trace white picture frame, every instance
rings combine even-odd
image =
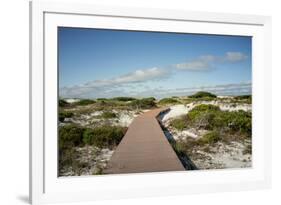
[[[39,204],[54,202],[68,202],[135,197],[170,195],[227,191],[237,191],[253,189],[267,188],[271,187],[271,17],[261,16],[201,12],[193,12],[181,10],[145,9],[101,6],[88,4],[60,3],[36,1],[30,3],[30,134],[30,203]],[[57,37],[56,30],[58,26],[64,26],[136,30],[180,32],[191,33],[237,35],[245,35],[253,37],[253,119],[253,166],[249,169],[216,170],[188,172],[172,172],[83,177],[57,178],[57,168],[56,127],[53,121],[57,116]]]

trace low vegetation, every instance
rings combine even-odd
[[[195,135],[200,137],[177,138],[180,140],[170,142],[181,160],[186,161],[186,156],[196,149],[200,150],[207,149],[223,143],[227,143],[233,140],[246,140],[250,141],[252,132],[251,123],[251,112],[241,111],[223,111],[218,106],[212,105],[201,104],[201,101],[213,101],[226,103],[230,103],[230,106],[237,106],[237,103],[250,104],[252,99],[252,95],[238,96],[222,99],[211,93],[205,92],[199,92],[187,97],[179,97],[175,96],[158,100],[153,97],[144,98],[122,97],[90,99],[82,99],[78,101],[67,101],[63,99],[59,99],[59,112],[58,116],[59,122],[59,139],[58,143],[59,149],[59,161],[60,173],[70,173],[70,175],[76,175],[85,174],[85,170],[95,174],[102,174],[102,171],[117,145],[119,144],[126,132],[128,124],[123,124],[123,121],[130,120],[140,113],[147,109],[152,109],[163,106],[167,107],[172,105],[194,103],[187,106],[196,106],[186,114],[179,117],[170,118],[166,127],[180,133],[184,133],[185,129],[189,133],[195,131]],[[243,153],[250,154],[252,149],[251,144],[246,144],[243,148]],[[86,161],[89,153],[89,163]],[[199,130],[201,134],[196,133]]]
[[[62,150],[67,149],[71,147],[82,145],[83,141],[83,136],[84,128],[74,125],[70,124],[72,125],[68,125],[60,127],[59,128],[59,149]]]
[[[99,127],[92,129],[87,128],[83,133],[83,143],[90,145],[93,145],[100,148],[113,148],[113,147],[118,145],[123,137],[126,131],[126,128],[114,126],[103,126]]]
[[[137,99],[132,101],[129,105],[134,109],[150,109],[156,107],[155,99],[153,98],[143,98],[141,99]]]
[[[200,92],[195,93],[195,94],[188,96],[191,98],[196,98],[194,99],[202,98],[200,99],[205,98],[216,98],[217,96],[209,92],[200,91]]]
[[[219,135],[220,132],[234,134],[232,133],[238,132],[244,136],[249,137],[251,136],[252,129],[251,128],[251,112],[241,111],[243,110],[235,111],[222,111],[218,106],[212,105],[201,104],[192,109],[187,115],[173,120],[171,121],[170,126],[171,126],[178,130],[182,130],[188,127],[191,128],[196,128],[197,130],[202,129],[212,131],[212,133],[208,133],[206,137],[210,137],[210,135]]]
[[[79,126],[72,124],[64,126],[63,126],[59,128],[59,148],[61,149],[65,149],[71,147],[78,146],[82,146],[86,144],[93,145],[94,145],[100,148],[106,147],[110,147],[111,148],[119,144],[127,129],[127,128],[116,126],[102,126],[94,128],[83,128]]]
[[[64,118],[69,118],[73,117],[74,113],[73,115],[73,112],[64,111],[60,111],[59,114],[59,121],[62,122],[66,119]]]
[[[114,98],[111,99],[113,100],[126,102],[136,100],[135,98],[129,97],[116,97]]]
[[[69,105],[69,103],[62,99],[59,99],[59,107],[65,107]]]
[[[88,162],[82,162],[79,159],[79,154],[76,149],[77,147],[92,146],[99,150],[105,148],[112,149],[118,145],[122,139],[127,129],[123,127],[117,126],[102,126],[94,128],[84,128],[80,126],[73,124],[63,126],[59,127],[59,157],[60,171],[69,168],[76,174],[74,175],[80,175],[82,171],[86,168],[90,169]],[[102,168],[97,164],[96,170],[93,174],[102,174]],[[92,153],[87,157],[96,157],[96,153]]]
[[[171,126],[176,129],[180,131],[181,131],[186,128],[187,128],[187,115],[185,115],[180,117],[175,119],[174,119],[170,122],[170,126]]]
[[[233,100],[234,101],[242,103],[251,104],[252,102],[252,95],[242,95],[238,96],[235,96]]]
[[[82,99],[72,104],[82,106],[87,105],[94,104],[96,101],[89,99]]]
[[[212,144],[217,142],[221,140],[222,138],[222,137],[218,131],[216,130],[212,130],[214,131],[211,131],[202,136],[198,141],[199,144]]]
[[[251,110],[252,96],[248,95],[222,97],[218,97],[212,93],[204,92],[199,92],[187,97],[170,98],[177,100],[179,104],[184,104],[185,108],[181,109],[181,105],[171,107],[172,112],[163,118],[162,123],[163,130],[175,151],[185,168],[189,170],[194,169],[211,169],[247,167],[251,167],[252,157],[252,114]],[[211,102],[204,102],[206,101],[213,101]]]
[[[165,105],[172,104],[180,103],[179,102],[177,99],[173,98],[165,98],[161,99],[158,103],[161,105]]]
[[[77,160],[78,154],[76,150],[72,147],[71,147],[67,149],[60,149],[59,152],[59,161],[60,169],[66,168],[67,167],[71,167],[72,170],[79,175],[80,175],[81,171],[80,171],[85,165],[81,163]]]
[[[116,118],[117,116],[117,114],[113,112],[107,111],[104,112],[98,117],[106,119]]]
[[[244,134],[247,136],[251,136],[251,112],[246,112],[241,110],[237,111],[221,111],[218,106],[210,105],[206,105],[202,104],[197,106],[188,113],[188,119],[190,124],[198,128],[198,129],[215,130],[220,130],[232,132],[239,132]]]

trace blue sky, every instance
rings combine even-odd
[[[251,37],[211,35],[187,34],[152,32],[124,31],[94,29],[72,28],[59,28],[58,33],[59,40],[58,44],[59,50],[59,93],[60,97],[76,98],[91,98],[125,96],[144,97],[153,96],[158,98],[176,95],[189,95],[197,91],[202,90],[210,91],[219,95],[230,95],[247,94],[251,93]]]

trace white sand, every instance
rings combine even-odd
[[[193,132],[192,131],[187,129],[188,130],[183,130],[182,133],[183,135],[188,136],[194,138],[198,138],[198,135]]]
[[[90,113],[90,117],[91,115],[92,117],[101,115],[103,112],[101,111],[97,111]]]
[[[219,143],[209,147],[210,151],[206,151],[203,149],[198,150],[194,150],[191,159],[196,165],[200,169],[206,169],[229,168],[236,168],[251,167],[252,158],[251,154],[244,154],[243,151],[245,150],[246,146],[250,144],[250,142],[232,142],[231,144]],[[193,128],[185,129],[181,131],[174,129],[169,126],[171,120],[172,120],[186,114],[196,106],[202,104],[210,104],[214,105],[219,106],[221,110],[228,111],[239,111],[237,110],[251,111],[251,105],[247,104],[236,104],[224,102],[212,101],[207,101],[201,102],[192,103],[185,105],[175,105],[170,107],[170,111],[161,115],[160,119],[164,125],[168,130],[164,132],[168,139],[180,140],[184,140],[188,137],[195,139],[201,137],[209,131],[203,130],[196,130]]]
[[[193,128],[185,129],[181,131],[174,129],[173,130],[170,126],[168,129],[169,131],[168,136],[166,132],[165,134],[168,139],[173,139],[177,141],[178,140],[184,140],[188,137],[195,138],[193,139],[199,138],[208,132],[207,130],[196,130]],[[164,124],[165,127],[168,127],[168,124]]]
[[[161,120],[165,127],[169,127],[169,121],[171,120],[187,114],[191,110],[198,105],[203,104],[209,104],[219,106],[221,110],[228,111],[235,111],[242,110],[247,111],[251,110],[251,105],[245,104],[233,105],[228,103],[224,103],[215,101],[204,101],[200,102],[192,103],[185,105],[181,104],[170,106],[170,111],[165,113],[161,114],[159,119]],[[169,136],[175,140],[181,139],[185,139],[187,137],[195,138],[199,138],[205,134],[206,132],[205,130],[185,129],[181,131],[169,128],[169,131],[171,132],[171,136]]]
[[[185,105],[181,104],[177,105],[174,105],[170,107],[170,111],[166,113],[163,113],[160,118],[164,122],[170,119],[173,119],[186,114],[196,106],[202,104],[209,104],[219,106],[221,110],[226,111],[239,111],[237,110],[251,111],[252,108],[251,105],[247,104],[232,104],[214,101],[203,101],[201,102],[192,103]]]
[[[60,126],[62,126],[66,125],[67,122],[70,122],[81,125],[82,126],[87,126],[93,124],[91,125],[95,126],[99,124],[108,124],[125,127],[128,127],[134,119],[136,117],[141,113],[137,111],[117,110],[113,110],[113,112],[118,116],[115,118],[107,119],[99,118],[98,116],[102,115],[103,111],[96,111],[78,116],[70,118],[65,118],[65,119],[64,123],[60,123]]]
[[[186,139],[187,137],[196,138],[201,137],[196,133],[195,133],[193,129],[185,129],[181,131],[175,130],[173,129],[172,131],[171,129],[169,130],[171,134],[170,139],[172,139],[176,140],[176,141],[181,139],[182,140]]]
[[[81,101],[79,100],[81,99],[76,99],[71,98],[67,99],[63,99],[68,103],[73,103]]]
[[[182,115],[187,114],[190,109],[191,111],[190,107],[186,106],[182,104],[178,105],[175,105],[170,107],[170,111],[166,113],[161,114],[162,121],[164,122],[170,119],[176,118]]]
[[[193,161],[199,169],[203,169],[224,168],[236,168],[251,167],[252,158],[251,154],[243,154],[243,152],[246,147],[249,143],[250,142],[239,143],[241,142],[232,142],[231,144],[217,143],[216,145],[210,146],[210,150],[211,151],[207,152],[200,150],[195,151],[194,155],[197,156],[202,156],[197,158],[193,159]]]
[[[80,173],[78,173],[70,166],[66,167],[62,167],[64,168],[60,170],[60,175],[63,176],[87,175],[92,175],[96,173],[99,169],[100,168],[104,169],[107,163],[110,159],[114,152],[114,150],[107,149],[100,149],[94,146],[85,146],[83,147],[75,147],[74,149],[77,151],[78,155],[76,159],[73,159],[78,161],[81,163],[87,164],[88,165],[82,168],[81,167]]]
[[[119,111],[118,113],[117,111],[118,117],[118,121],[114,123],[114,124],[125,127],[129,127],[129,126],[134,119],[134,118],[138,116],[135,111]]]
[[[196,103],[196,105],[203,104],[209,104],[219,106],[221,110],[226,111],[236,111],[240,110],[247,111],[251,111],[252,108],[251,104],[229,103],[220,102],[216,101],[204,101]]]

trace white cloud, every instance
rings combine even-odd
[[[201,71],[208,70],[210,66],[207,62],[201,61],[197,60],[199,61],[193,61],[185,63],[176,64],[175,66],[178,70],[182,70],[197,71]]]
[[[131,73],[108,80],[104,80],[101,82],[112,84],[117,84],[130,83],[141,82],[145,81],[158,79],[164,77],[168,74],[167,70],[162,69],[155,67],[153,68],[152,68],[144,70],[137,70]]]
[[[196,59],[183,63],[176,64],[172,67],[174,67],[179,70],[194,71],[205,71],[210,69],[211,65],[210,63],[214,61],[215,61],[216,57],[212,55],[202,55],[204,56],[200,56]]]
[[[206,71],[210,69],[216,65],[216,64],[227,63],[233,63],[242,61],[248,58],[247,57],[245,54],[244,54],[240,52],[227,52],[222,56],[208,55],[204,55],[200,56],[197,58],[190,61],[173,65],[172,67],[174,67],[179,70],[192,71]]]
[[[153,67],[154,68],[136,70],[136,71],[108,79],[96,80],[88,82],[83,84],[60,88],[60,97],[102,97],[123,96],[128,96],[132,95],[132,92],[135,91],[136,95],[146,95],[150,96],[167,95],[167,97],[170,91],[174,93],[170,95],[184,94],[201,90],[206,90],[214,92],[218,92],[220,90],[226,92],[226,87],[214,87],[186,88],[186,90],[163,90],[163,94],[161,94],[161,89],[156,90],[144,89],[140,89],[139,85],[146,82],[150,81],[154,81],[169,77],[175,71],[195,71],[202,72],[210,70],[218,64],[227,63],[233,63],[243,61],[248,57],[246,55],[240,52],[226,52],[223,56],[207,55],[203,55],[196,58],[190,61],[176,64],[170,66],[170,70],[161,68]],[[234,92],[232,90],[237,89],[232,86],[232,88],[228,88],[229,92]],[[133,85],[137,86],[137,88],[132,88]],[[152,94],[148,94],[149,91]]]
[[[204,56],[200,56],[199,59],[205,62],[211,62],[215,61],[217,57],[213,55],[202,55]]]
[[[237,62],[242,61],[248,58],[247,57],[245,54],[244,54],[240,52],[227,52],[224,58],[225,61],[233,62]]]
[[[185,88],[167,89],[160,88],[148,90],[146,90],[142,92],[137,92],[137,91],[133,94],[136,96],[144,96],[142,97],[149,96],[153,96],[157,98],[160,98],[174,96],[187,96],[195,93],[199,91],[206,91],[211,92],[217,95],[234,95],[251,94],[252,86],[251,82],[240,82],[242,83],[224,84],[207,86],[189,87]]]
[[[158,80],[164,78],[168,76],[170,72],[164,69],[163,69],[155,67],[154,68],[139,70],[123,75],[113,78],[109,79],[97,80],[89,82],[79,85],[67,87],[62,87],[60,90],[60,96],[67,97],[82,97],[90,95],[101,96],[105,94],[109,96],[110,94],[114,94],[115,93],[120,95],[122,94],[115,91],[120,91],[120,87],[134,83],[140,83],[148,81],[153,81]]]

